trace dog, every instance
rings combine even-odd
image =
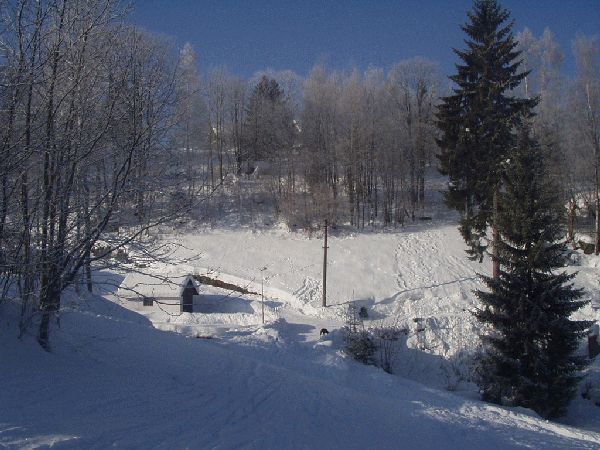
[[[329,334],[329,332],[326,328],[322,328],[320,331],[320,336],[323,336]]]

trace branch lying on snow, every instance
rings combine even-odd
[[[193,275],[193,277],[201,283],[220,288],[227,289],[231,290],[232,292],[236,292],[244,294],[259,295],[257,292],[249,291],[247,288],[253,283],[255,279],[249,282],[246,286],[242,287],[229,283],[223,281],[215,278],[211,278],[205,275]]]

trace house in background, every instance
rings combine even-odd
[[[155,275],[136,273],[130,273],[123,280],[118,290],[118,296],[124,300],[136,303],[130,305],[136,309],[154,307],[156,302],[159,308],[171,312],[193,312],[194,308],[194,297],[199,296],[200,286],[197,280],[190,274],[184,276],[162,275]]]

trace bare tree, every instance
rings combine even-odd
[[[177,140],[175,152],[178,154],[183,151],[185,171],[187,182],[187,192],[188,202],[190,206],[195,200],[198,188],[197,177],[199,150],[203,146],[206,127],[206,109],[202,93],[202,86],[198,66],[197,56],[192,46],[187,42],[180,52],[177,85],[177,99],[178,127]]]
[[[242,174],[242,163],[244,159],[243,150],[243,133],[244,135],[243,124],[245,119],[246,97],[246,85],[244,81],[238,77],[234,77],[230,80],[228,92],[228,105],[231,140],[231,144],[233,148],[235,161],[235,171],[238,176]]]
[[[3,20],[0,38],[2,45],[2,104],[8,106],[3,112],[9,126],[2,130],[2,163],[0,175],[3,184],[0,229],[5,286],[10,283],[18,284],[22,304],[21,331],[25,331],[32,320],[39,317],[38,339],[43,348],[49,349],[50,323],[60,309],[62,293],[84,274],[89,290],[91,285],[92,248],[120,207],[130,201],[135,205],[139,223],[146,223],[151,187],[149,186],[150,162],[171,123],[175,63],[169,57],[164,44],[135,29],[115,26],[114,19],[121,13],[115,0],[91,0],[78,2],[22,0],[18,2],[2,2]],[[139,234],[139,228],[114,245],[122,245]],[[5,288],[3,298],[10,292]]]
[[[600,254],[600,46],[597,37],[578,36],[573,43],[573,50],[577,65],[577,78],[575,86],[575,100],[578,107],[578,122],[583,142],[588,150],[589,160],[593,169],[593,195],[596,218],[595,233],[595,255]]]
[[[334,75],[328,75],[324,66],[320,65],[313,69],[305,84],[302,108],[302,114],[300,120],[302,150],[301,154],[304,177],[319,211],[317,221],[323,221],[326,217],[332,225],[338,221],[336,203],[339,193],[340,172],[337,142],[339,111],[337,100],[340,89],[338,78]],[[312,202],[304,202],[305,216],[312,216],[305,208],[312,206]],[[332,205],[331,211],[327,205]]]
[[[212,69],[209,73],[207,85],[207,91],[210,141],[209,147],[208,166],[210,175],[211,187],[213,190],[215,186],[214,161],[215,153],[218,161],[218,175],[220,183],[224,178],[224,170],[225,152],[227,144],[226,124],[227,116],[227,92],[230,75],[224,67],[218,67]]]
[[[413,218],[417,209],[424,207],[425,185],[425,168],[431,162],[435,147],[434,136],[434,110],[438,96],[439,70],[436,64],[428,60],[420,58],[416,58],[399,63],[392,69],[389,79],[389,92],[395,106],[396,113],[403,126],[405,137],[404,142],[409,175],[410,191],[410,210]]]

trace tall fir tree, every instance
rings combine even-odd
[[[563,415],[575,389],[578,380],[577,371],[584,366],[585,358],[574,355],[580,340],[591,322],[570,320],[569,316],[587,302],[579,300],[583,291],[574,288],[570,281],[575,275],[557,271],[564,266],[565,244],[559,240],[564,236],[561,226],[562,209],[557,192],[546,171],[543,155],[536,141],[529,136],[526,126],[519,133],[517,145],[502,166],[503,188],[498,197],[499,209],[497,223],[501,236],[498,255],[501,266],[499,278],[484,278],[489,290],[476,292],[483,305],[476,313],[477,319],[493,329],[483,337],[487,350],[482,360],[480,386],[485,400],[531,408],[547,419]]]
[[[248,103],[246,114],[246,120],[244,125],[245,135],[246,158],[254,161],[262,159],[272,160],[278,158],[282,149],[290,147],[293,137],[294,129],[292,113],[285,99],[285,95],[276,80],[263,76],[254,88]]]
[[[513,22],[509,21],[510,13],[495,0],[476,0],[472,11],[468,13],[468,22],[461,28],[467,35],[465,51],[454,50],[462,62],[456,65],[457,74],[449,78],[456,84],[452,95],[443,98],[437,114],[437,125],[441,132],[438,142],[441,151],[439,155],[441,172],[449,177],[449,186],[445,196],[447,205],[461,213],[460,231],[468,246],[471,257],[481,259],[487,247],[485,240],[487,226],[492,225],[494,243],[498,237],[494,223],[497,206],[495,199],[500,183],[500,164],[506,157],[507,152],[514,144],[514,128],[531,115],[537,99],[523,99],[512,96],[511,91],[518,86],[528,73],[518,73],[521,62],[512,33]],[[498,260],[494,258],[494,278],[498,275]]]

